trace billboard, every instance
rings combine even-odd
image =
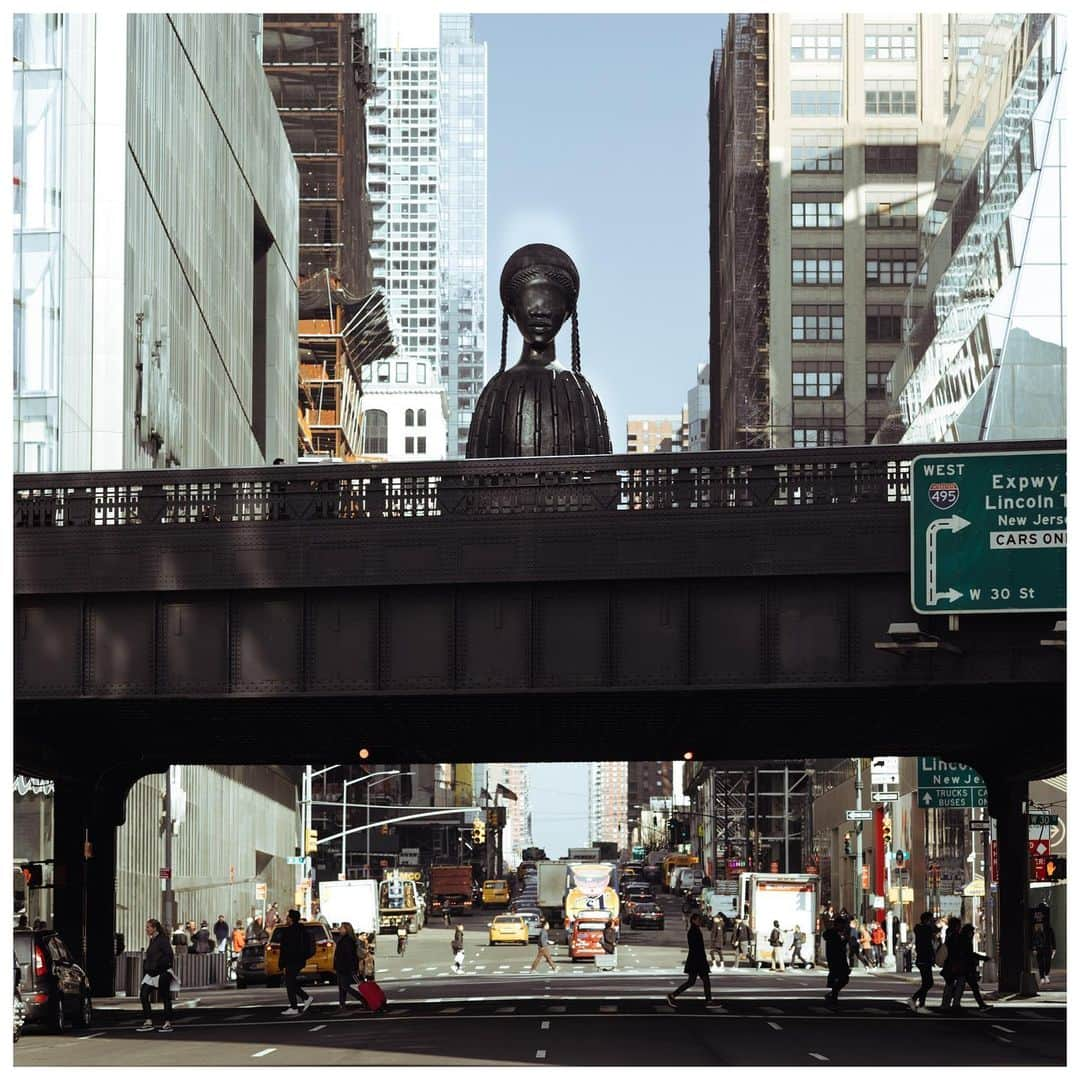
[[[592,862],[570,864],[572,883],[565,899],[565,915],[568,922],[572,922],[582,915],[606,916],[617,921],[619,914],[619,900],[617,892],[612,886],[613,864]]]

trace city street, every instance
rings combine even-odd
[[[706,1012],[700,985],[689,990],[672,1010],[663,997],[682,980],[683,924],[673,898],[663,897],[668,919],[664,932],[627,931],[618,950],[618,971],[599,975],[591,963],[572,963],[561,945],[554,949],[557,972],[527,973],[536,947],[486,946],[486,913],[466,917],[466,975],[449,974],[449,929],[433,923],[411,940],[405,957],[397,958],[390,936],[379,939],[378,977],[391,1002],[386,1014],[372,1017],[357,1003],[338,1009],[336,987],[310,987],[315,1002],[302,1017],[284,1018],[285,989],[183,991],[176,1005],[173,1034],[136,1032],[141,1013],[137,1001],[120,998],[98,1001],[92,1028],[56,1037],[29,1031],[15,1047],[15,1064],[38,1065],[384,1065],[664,1064],[701,1065],[934,1065],[962,1059],[966,1064],[1059,1065],[1065,1063],[1065,994],[1053,987],[1033,1001],[1004,1001],[982,1016],[970,1004],[961,1017],[913,1015],[902,1001],[918,983],[917,976],[856,972],[835,1014],[823,1005],[824,972],[726,970],[713,978],[713,988],[725,1011]]]

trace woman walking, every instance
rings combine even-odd
[[[346,995],[350,994],[359,1001],[363,1001],[363,997],[355,985],[359,980],[359,948],[353,925],[344,921],[341,925],[341,933],[337,940],[334,953],[334,967],[338,987],[339,1007],[344,1009],[346,1005]]]
[[[171,1005],[172,970],[174,960],[173,949],[162,929],[161,923],[155,919],[148,919],[145,928],[149,939],[143,961],[143,979],[140,991],[140,999],[144,1020],[136,1031],[154,1031],[150,998],[153,989],[157,989],[163,1005],[164,1022],[159,1031],[165,1033],[173,1032],[171,1021],[172,1012]]]
[[[866,970],[869,970],[873,965],[873,959],[871,953],[871,937],[867,924],[861,923],[858,934],[859,958]]]
[[[980,1012],[987,1012],[991,1007],[982,997],[978,984],[979,962],[987,958],[974,950],[974,937],[975,929],[972,924],[966,924],[959,931],[956,948],[956,960],[953,967],[955,978],[953,985],[954,990],[951,1008],[955,1011],[960,1011],[962,994],[966,984],[971,989]]]

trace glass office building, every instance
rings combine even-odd
[[[898,407],[904,443],[1065,438],[1066,282],[1063,242],[1065,177],[1064,150],[1066,54],[1064,22],[1052,16],[998,16],[1016,22],[1006,49],[994,49],[993,32],[988,36],[983,90],[967,111],[959,109],[942,148],[954,148],[942,164],[943,175],[958,181],[958,192],[925,261],[931,266],[931,299],[918,316],[911,296],[905,311],[904,346],[890,374],[890,392]],[[987,108],[996,119],[978,142],[979,155],[970,157],[969,127],[987,122]]]

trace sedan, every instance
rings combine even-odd
[[[529,938],[529,927],[524,916],[519,914],[498,915],[489,925],[489,945],[494,945],[498,943],[510,943],[527,945]]]
[[[540,933],[542,927],[543,919],[541,912],[534,908],[517,909],[514,913],[522,916],[526,921],[528,928],[528,940],[534,941],[539,939]]]
[[[664,911],[654,902],[641,901],[635,903],[629,917],[631,928],[646,927],[652,927],[660,930],[664,930]]]
[[[58,933],[46,930],[18,930],[14,931],[15,959],[19,968],[19,989],[25,1007],[27,1023],[45,1023],[53,1033],[61,1033],[72,1023],[86,1028],[92,1021],[92,1006],[89,979],[84,970],[76,963]]]

